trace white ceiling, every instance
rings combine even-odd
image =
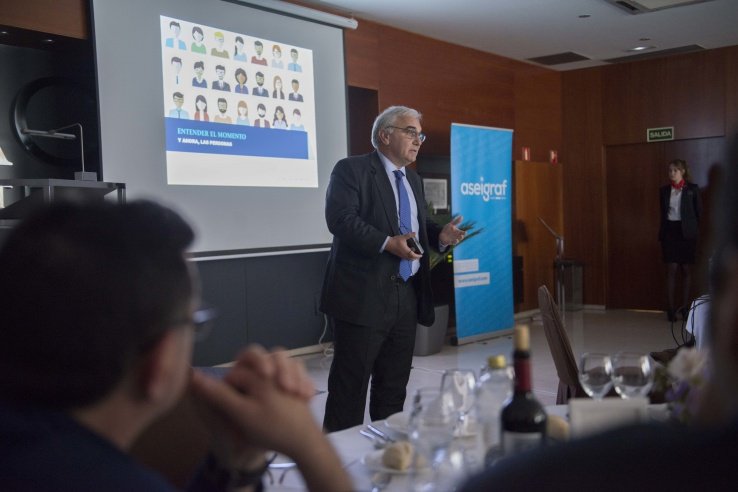
[[[520,60],[566,52],[574,52],[591,59],[549,67],[558,70],[569,70],[606,64],[602,60],[637,54],[626,51],[640,45],[654,46],[645,53],[696,44],[708,49],[738,44],[738,0],[712,0],[633,15],[603,0],[302,0],[306,4],[321,5],[344,15],[358,17],[437,39]],[[668,2],[661,0],[640,0],[641,4],[657,6]]]

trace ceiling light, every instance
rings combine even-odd
[[[654,47],[656,46],[637,46],[627,50],[625,51],[630,52],[638,52],[656,48]]]
[[[42,40],[43,43],[50,44],[55,42],[54,39],[48,38]]]
[[[589,14],[584,14],[577,16],[582,19],[589,18],[592,16]]]

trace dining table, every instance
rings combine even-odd
[[[381,455],[383,451],[374,445],[378,442],[384,446],[383,439],[378,436],[374,439],[363,435],[361,431],[372,435],[367,423],[343,430],[330,433],[326,436],[335,448],[343,464],[344,469],[348,472],[353,482],[355,491],[366,492],[382,491],[391,492],[406,492],[411,489],[413,479],[412,474],[406,471],[391,470],[381,465]],[[443,467],[436,478],[439,482],[436,490],[449,490],[483,466],[483,451],[480,437],[476,433],[454,438]],[[264,482],[265,490],[269,492],[307,490],[299,472],[289,459],[278,456],[272,464]],[[400,425],[391,425],[392,418],[371,422],[373,427],[395,440],[408,440]],[[547,415],[556,415],[566,418],[568,405],[550,405],[546,407]],[[421,480],[429,480],[430,469],[426,469]]]

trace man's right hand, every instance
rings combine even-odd
[[[411,250],[407,243],[408,239],[415,237],[416,233],[412,232],[403,235],[391,236],[387,242],[384,250],[395,255],[402,259],[411,260],[419,260],[422,256],[422,255],[417,254]]]

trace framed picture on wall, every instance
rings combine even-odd
[[[434,213],[443,212],[447,212],[449,209],[449,180],[444,178],[428,177],[423,177],[423,184],[426,201],[430,207],[432,207]]]

